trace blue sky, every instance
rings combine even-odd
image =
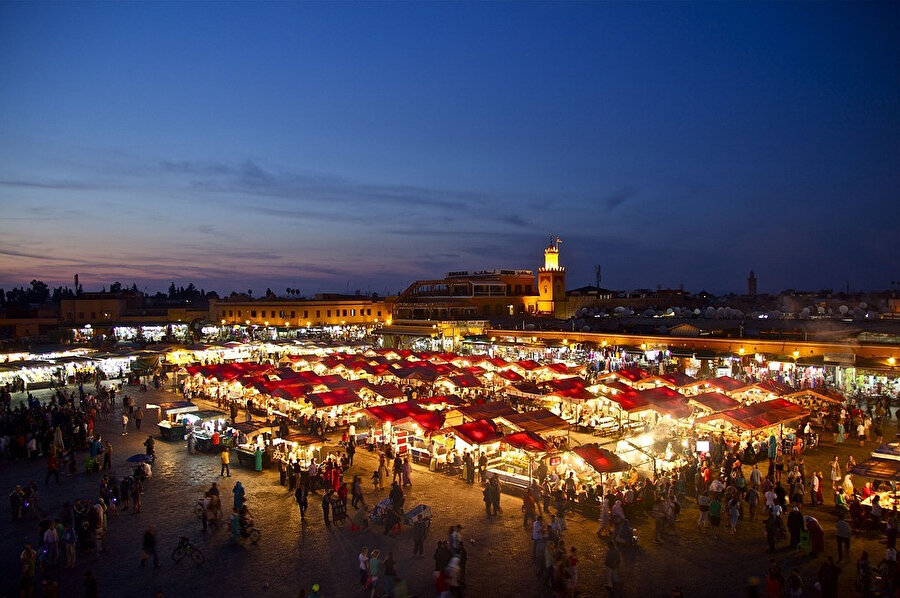
[[[60,285],[78,272],[86,289],[117,281],[154,290],[188,282],[222,291],[298,288],[305,293],[347,290],[397,292],[414,279],[436,277],[451,269],[536,268],[549,235],[560,235],[571,288],[593,281],[593,264],[603,265],[603,285],[616,289],[684,285],[688,290],[742,291],[748,270],[755,269],[763,292],[790,288],[885,288],[900,277],[900,3],[206,3],[2,3],[0,16],[0,286],[23,285],[35,277]]]

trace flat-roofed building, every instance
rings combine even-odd
[[[210,301],[209,314],[209,321],[228,324],[269,325],[279,327],[291,327],[355,325],[373,325],[387,322],[391,316],[389,305],[383,300],[365,296],[356,296],[337,295],[333,296],[298,300],[288,299],[269,299],[253,300],[246,298],[216,300]]]

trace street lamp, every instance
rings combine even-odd
[[[892,367],[894,367],[896,363],[896,358],[892,356],[888,358],[888,364]]]

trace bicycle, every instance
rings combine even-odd
[[[205,558],[202,552],[189,538],[182,536],[172,554],[172,557],[175,562],[179,562],[187,556],[198,566],[204,564]]]

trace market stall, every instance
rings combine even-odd
[[[182,439],[186,432],[187,422],[184,416],[186,414],[199,411],[199,407],[194,403],[187,401],[178,401],[154,405],[148,404],[147,409],[158,408],[158,421],[157,425],[160,430],[162,439],[169,440]]]
[[[308,478],[308,468],[312,459],[315,459],[318,464],[324,460],[322,452],[323,439],[303,433],[294,432],[282,437],[272,438],[272,457],[279,465],[283,464],[287,467],[291,467],[300,472],[300,476],[302,480],[304,475]]]
[[[229,447],[232,452],[238,459],[239,464],[251,468],[255,467],[256,450],[259,449],[262,455],[262,468],[267,469],[271,466],[272,443],[273,438],[272,427],[262,421],[246,421],[232,424],[226,428],[226,434],[222,439],[223,447]]]
[[[211,446],[213,434],[217,433],[221,434],[227,426],[228,418],[226,414],[218,410],[209,409],[183,413],[181,416],[181,421],[187,423],[186,434],[192,434],[195,449],[202,452],[211,450]]]
[[[503,484],[523,488],[529,487],[534,476],[535,464],[552,450],[552,445],[533,432],[523,430],[503,437],[500,446],[499,453],[488,459],[487,472],[489,476],[496,474]]]
[[[499,453],[501,440],[503,435],[499,428],[491,419],[479,419],[462,424],[453,426],[447,429],[448,440],[452,439],[453,444],[451,450],[447,455],[447,462],[455,461],[457,456],[467,452],[473,454],[486,454],[490,458]]]
[[[573,472],[577,484],[600,488],[609,476],[630,470],[630,465],[613,452],[594,443],[577,447],[563,454],[558,462],[550,461],[559,480],[564,480]]]

